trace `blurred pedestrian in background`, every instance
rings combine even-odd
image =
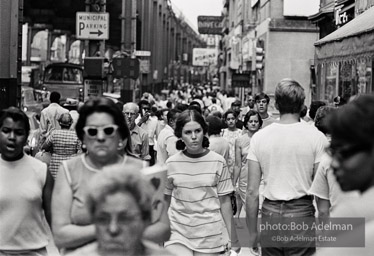
[[[82,146],[81,142],[78,138],[75,131],[69,129],[73,121],[73,120],[69,113],[65,113],[60,116],[58,121],[61,129],[53,130],[47,138],[45,142],[42,146],[42,149],[46,151],[50,151],[52,154],[51,160],[49,166],[49,170],[55,180],[56,178],[58,169],[62,161],[69,159],[73,157],[82,152],[81,146]]]
[[[59,105],[61,96],[60,93],[53,91],[55,92],[51,92],[50,97],[50,103],[48,107],[42,110],[40,120],[40,129],[44,139],[42,142],[43,143],[46,138],[50,135],[51,131],[52,130],[61,128],[58,122],[58,121],[60,117],[63,113],[68,113],[69,111]]]
[[[237,117],[237,113],[232,110],[229,109],[229,110],[225,112],[223,118],[228,128],[224,129],[223,128],[222,137],[229,143],[230,147],[229,158],[227,162],[228,169],[233,182],[233,175],[235,163],[235,140],[242,135],[242,130],[241,130],[236,127]]]
[[[235,142],[235,163],[233,179],[234,184],[237,185],[237,206],[238,204],[237,218],[239,218],[242,207],[245,203],[245,196],[247,187],[248,175],[248,170],[247,157],[251,139],[254,134],[262,127],[262,121],[261,117],[258,112],[253,110],[249,110],[245,115],[243,124],[245,128],[248,132],[238,137]]]

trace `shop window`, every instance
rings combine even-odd
[[[358,63],[357,64],[357,92],[358,94],[369,93],[373,92],[372,81],[372,63],[371,59],[370,61],[365,60]]]
[[[326,77],[323,90],[323,100],[332,103],[335,96],[336,98],[337,94],[337,79],[338,65],[337,65],[330,63],[325,66],[326,68]]]
[[[339,78],[339,89],[338,96],[339,94],[347,103],[351,96],[355,95],[358,93],[358,89],[356,85],[356,73],[355,75],[356,64],[354,63],[342,63],[341,65],[340,63]]]

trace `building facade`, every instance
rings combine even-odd
[[[264,92],[273,97],[276,84],[282,79],[288,77],[299,81],[304,88],[307,96],[306,104],[310,103],[312,82],[311,68],[314,60],[314,48],[313,44],[318,38],[318,28],[308,20],[308,16],[318,11],[319,1],[265,0],[226,0],[224,4],[225,23],[222,53],[226,56],[221,72],[222,87],[228,90],[232,90],[232,75],[239,72],[246,72],[250,77],[248,86],[253,93]],[[259,49],[263,56],[260,65],[256,59],[259,54]],[[302,2],[306,2],[314,8],[305,9]]]
[[[331,103],[336,96],[340,96],[347,102],[352,96],[365,93],[372,93],[374,90],[372,67],[373,68],[374,47],[372,43],[374,39],[374,27],[373,23],[374,17],[373,0],[348,0],[332,1],[322,0],[320,10],[317,14],[310,17],[320,28],[320,39],[315,43],[316,85],[314,99],[321,100]]]

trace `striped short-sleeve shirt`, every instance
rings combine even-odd
[[[171,196],[171,201],[169,213],[172,234],[170,240],[165,244],[181,243],[193,250],[205,253],[210,253],[222,251],[224,244],[222,232],[223,228],[223,221],[220,209],[220,205],[219,196],[227,195],[234,190],[225,160],[222,156],[212,151],[207,150],[202,155],[190,155],[186,152],[180,152],[170,157],[166,162],[168,169],[165,194]]]

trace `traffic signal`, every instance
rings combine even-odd
[[[97,78],[101,78],[105,77],[104,66],[105,59],[102,57],[86,57],[84,60],[84,77]]]
[[[265,54],[263,47],[256,47],[256,70],[260,70],[263,69],[264,59],[264,52]]]
[[[116,78],[128,78],[137,79],[139,76],[140,70],[139,69],[140,64],[138,59],[137,58],[123,57],[121,58],[113,58],[112,64],[113,66],[113,76]]]

